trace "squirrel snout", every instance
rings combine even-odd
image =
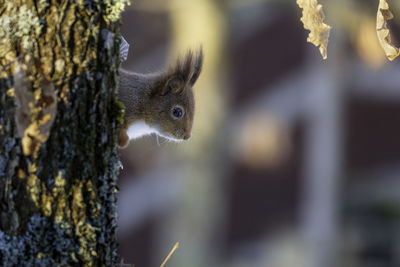
[[[184,140],[188,140],[191,136],[190,134],[187,134],[184,136],[183,137]]]

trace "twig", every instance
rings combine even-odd
[[[165,267],[166,264],[174,253],[179,247],[179,242],[177,242],[174,246],[173,248],[166,258],[163,262],[160,267]]]

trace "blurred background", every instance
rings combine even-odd
[[[166,266],[183,267],[271,267],[400,267],[400,64],[386,59],[377,41],[375,22],[378,0],[352,0],[322,1],[326,17],[325,21],[333,27],[328,47],[328,59],[323,61],[318,49],[306,42],[308,31],[304,30],[300,21],[301,11],[294,0],[168,0],[135,0],[123,14],[122,34],[131,45],[129,56],[123,67],[136,72],[156,71],[173,62],[179,55],[202,44],[205,52],[205,63],[202,75],[195,87],[196,112],[192,137],[189,141],[176,144],[151,136],[133,141],[121,154],[124,168],[120,175],[119,214],[119,230],[120,254],[124,261],[138,267],[159,266],[177,241],[181,245]],[[400,1],[390,1],[395,18],[389,27],[400,37]]]

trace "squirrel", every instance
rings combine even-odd
[[[144,74],[132,72],[120,68],[120,86],[118,92],[118,98],[125,106],[124,123],[121,127],[118,134],[118,147],[123,148],[128,146],[130,139],[135,139],[145,135],[156,134],[172,141],[178,142],[190,139],[194,113],[194,103],[193,87],[200,75],[203,63],[203,52],[201,46],[196,53],[191,50],[188,51],[184,58],[179,58],[174,65],[169,67],[166,71]]]

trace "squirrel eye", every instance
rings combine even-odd
[[[173,116],[177,118],[181,118],[183,115],[183,110],[179,107],[174,107],[172,111]]]

